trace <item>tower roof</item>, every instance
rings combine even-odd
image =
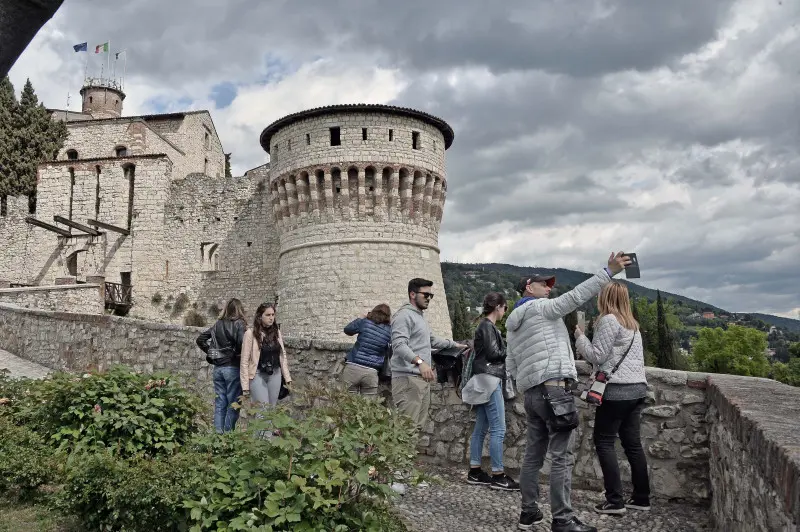
[[[435,127],[443,134],[445,142],[445,150],[450,147],[454,139],[454,132],[451,126],[441,119],[424,112],[409,108],[379,104],[341,104],[319,107],[306,110],[288,115],[272,123],[263,130],[260,136],[260,142],[264,150],[268,153],[270,152],[270,140],[280,129],[304,119],[338,113],[380,113],[404,116],[421,120]]]

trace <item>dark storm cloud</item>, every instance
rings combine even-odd
[[[448,203],[443,225],[443,240],[465,238],[494,224],[518,231],[585,225],[588,231],[618,224],[621,238],[640,243],[650,278],[658,287],[704,297],[723,308],[785,311],[800,306],[798,261],[800,174],[800,39],[791,26],[800,18],[800,4],[742,1],[734,11],[729,0],[675,0],[668,2],[617,0],[580,2],[511,0],[493,5],[473,0],[409,1],[363,0],[283,2],[254,0],[171,2],[150,0],[122,3],[70,0],[58,14],[64,48],[88,39],[90,45],[107,41],[129,49],[129,72],[153,87],[206,87],[197,97],[230,103],[216,88],[275,82],[314,58],[325,57],[342,66],[397,68],[406,87],[392,103],[418,108],[447,120],[456,130],[455,144],[448,152]],[[488,259],[547,266],[559,250],[512,246],[505,256]],[[580,250],[591,269],[608,252],[587,235]],[[733,35],[726,32],[735,12],[740,18],[755,17],[756,23]],[[712,50],[705,45],[721,37],[728,40]],[[257,131],[263,124],[237,124]],[[263,161],[238,162],[249,168]]]

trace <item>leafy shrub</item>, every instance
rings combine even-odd
[[[65,513],[78,516],[83,530],[122,530],[133,531],[186,530],[189,510],[183,508],[182,500],[193,497],[201,490],[206,480],[210,456],[197,453],[180,453],[156,459],[137,457],[126,460],[116,456],[109,452],[100,451],[91,453],[75,452],[67,462],[63,487],[56,496],[56,506]]]
[[[206,318],[194,310],[191,310],[184,318],[184,325],[191,326],[202,327],[206,325]]]
[[[155,306],[157,306],[163,301],[163,297],[161,293],[157,292],[151,297],[151,304]]]
[[[213,319],[216,319],[221,314],[222,310],[215,302],[208,307],[208,311],[207,312],[209,317]]]
[[[46,444],[45,438],[26,427],[15,426],[9,416],[0,416],[0,481],[0,493],[13,492],[21,499],[29,500],[40,486],[56,481],[59,476],[61,459],[55,455],[51,447]]]
[[[402,530],[402,526],[380,504],[393,494],[389,487],[395,471],[413,471],[414,435],[410,421],[384,405],[340,390],[328,391],[318,387],[295,399],[300,402],[292,413],[285,406],[257,412],[245,407],[249,422],[248,431],[210,438],[203,445],[221,454],[214,464],[205,492],[185,503],[190,512],[191,531],[214,530],[240,530],[260,527],[264,530]],[[265,428],[280,435],[268,441],[253,436]],[[251,417],[258,412],[260,421]]]
[[[81,377],[60,373],[36,383],[31,393],[26,395],[14,415],[18,422],[35,425],[39,431],[58,444],[60,449],[73,449],[77,446],[112,448],[124,455],[143,453],[149,455],[172,452],[197,431],[197,415],[203,405],[195,395],[173,382],[173,378],[167,375],[143,375],[134,373],[122,366],[116,366],[106,373],[85,374]]]

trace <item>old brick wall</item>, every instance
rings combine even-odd
[[[154,131],[150,129],[142,119],[133,117],[115,119],[68,122],[68,137],[58,155],[58,160],[67,160],[67,151],[76,150],[80,159],[116,157],[115,148],[122,146],[126,147],[129,155],[139,155],[163,153],[168,155],[173,162],[181,160],[184,156],[177,145],[166,140]]]
[[[379,303],[388,303],[394,310],[407,301],[407,282],[418,276],[433,281],[436,296],[427,314],[433,330],[439,335],[450,336],[451,330],[439,259],[438,237],[447,187],[445,170],[444,137],[438,129],[417,118],[377,112],[332,112],[323,116],[301,120],[277,131],[271,140],[270,191],[276,226],[280,235],[279,292],[282,318],[287,334],[331,340],[343,340],[342,328],[351,318]],[[330,127],[340,127],[341,145],[331,146]],[[412,145],[412,132],[420,134],[416,150]]]
[[[713,490],[711,512],[717,529],[735,532],[763,531],[776,532],[794,532],[800,527],[800,410],[800,389],[767,379],[719,375],[713,375],[709,380],[709,407],[708,420],[710,428],[710,474]]]
[[[104,314],[104,300],[102,294],[103,287],[95,284],[80,284],[81,285],[46,286],[0,289],[0,302],[26,308],[87,314]]]

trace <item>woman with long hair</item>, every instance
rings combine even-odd
[[[215,397],[214,424],[217,432],[228,432],[234,429],[239,416],[239,410],[233,407],[242,394],[238,369],[240,362],[246,327],[246,320],[242,304],[239,299],[233,298],[227,302],[225,308],[213,326],[199,335],[196,341],[198,346],[207,354],[207,361],[214,365],[213,378]]]
[[[280,327],[276,320],[276,309],[273,303],[262,303],[256,310],[253,327],[245,333],[243,345],[243,356],[241,360],[240,373],[241,386],[245,397],[249,397],[256,402],[274,405],[278,402],[282,379],[289,386],[292,381],[289,371],[287,358]]]
[[[639,325],[633,316],[627,287],[615,280],[602,288],[598,298],[599,318],[595,325],[592,342],[588,340],[579,325],[575,328],[576,345],[580,354],[593,365],[595,371],[601,370],[609,374],[621,360],[618,369],[610,376],[600,405],[597,409],[593,436],[596,450],[603,473],[606,501],[595,506],[596,511],[605,514],[623,514],[627,509],[650,510],[650,491],[646,457],[642,447],[640,434],[641,414],[644,408],[647,391],[642,340]],[[633,495],[624,500],[615,444],[618,435],[631,468],[633,488]]]
[[[385,304],[379,304],[365,315],[350,322],[344,329],[345,334],[350,336],[357,335],[356,341],[346,358],[346,363],[342,375],[342,379],[350,392],[370,397],[376,397],[378,393],[379,372],[383,365],[389,350],[389,345],[391,341],[391,328],[390,324],[391,314],[390,307]]]
[[[506,298],[500,293],[492,292],[485,296],[481,318],[476,330],[473,343],[474,355],[470,388],[473,394],[469,402],[475,405],[476,421],[470,443],[470,468],[467,479],[470,484],[486,485],[493,489],[509,491],[519,491],[519,484],[504,472],[503,460],[504,440],[506,428],[504,397],[502,387],[506,374],[506,345],[495,323],[505,314],[507,307]],[[488,432],[489,438],[489,447],[492,475],[488,474],[481,469],[481,457],[483,444]]]

